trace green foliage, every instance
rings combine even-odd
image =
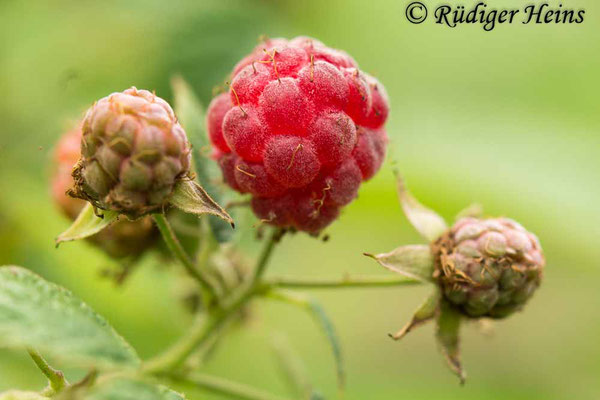
[[[189,84],[181,76],[176,76],[171,81],[175,104],[174,108],[180,123],[184,128],[193,147],[193,157],[195,169],[199,180],[206,191],[217,203],[224,204],[228,197],[224,190],[224,186],[219,184],[222,180],[220,168],[209,156],[211,150],[205,127],[205,110],[200,100],[195,94]],[[230,240],[233,234],[228,224],[224,221],[210,218],[209,224],[214,236],[218,242],[226,242]]]
[[[304,295],[286,290],[272,290],[266,294],[272,298],[278,300],[300,307],[309,313],[325,336],[332,351],[334,357],[339,391],[344,392],[346,381],[344,363],[340,340],[333,324],[329,317],[319,302],[314,299]]]
[[[46,400],[49,398],[39,394],[35,392],[28,392],[15,390],[11,390],[6,392],[0,393],[0,400]]]
[[[32,347],[62,360],[66,365],[85,366],[101,369],[108,368],[138,367],[140,361],[134,350],[105,320],[69,291],[44,280],[39,276],[23,268],[12,266],[0,267],[0,343],[1,347],[19,348]]]

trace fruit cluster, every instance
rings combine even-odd
[[[436,270],[435,274],[439,281],[445,298],[467,315],[471,317],[489,316],[495,318],[504,317],[521,308],[539,286],[545,262],[538,239],[515,221],[507,218],[486,219],[464,218],[458,221],[448,232],[432,245],[436,261]]]
[[[100,209],[117,211],[133,219],[163,208],[177,181],[188,176],[190,165],[190,145],[183,129],[178,122],[171,107],[167,102],[146,90],[138,90],[133,87],[122,92],[112,94],[96,102],[88,111],[82,123],[82,134],[81,157],[73,173],[76,185],[69,195],[87,200]]]
[[[380,167],[385,156],[387,137],[384,126],[389,110],[387,95],[383,86],[374,78],[359,70],[356,61],[343,51],[331,49],[315,39],[300,37],[291,40],[279,39],[266,40],[235,66],[228,92],[217,96],[210,104],[207,116],[209,137],[214,147],[214,155],[222,169],[225,182],[236,191],[252,194],[252,209],[265,223],[317,233],[338,217],[340,208],[356,198],[361,181],[371,178]]]

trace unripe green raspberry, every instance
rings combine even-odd
[[[435,276],[438,280],[445,298],[469,317],[477,317],[486,316],[494,318],[502,318],[521,308],[539,286],[545,262],[541,247],[537,238],[515,221],[505,218],[486,219],[462,218],[448,231],[432,245],[435,259]]]
[[[187,178],[189,174],[191,149],[185,133],[176,118],[172,109],[167,102],[148,91],[133,87],[121,93],[114,93],[96,102],[87,112],[82,125],[83,136],[81,144],[81,157],[72,174],[76,184],[69,194],[74,197],[81,198],[102,209],[116,211],[133,219],[161,209],[167,202],[178,180]]]

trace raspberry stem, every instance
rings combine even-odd
[[[171,227],[166,217],[162,214],[153,214],[154,220],[167,246],[171,252],[181,263],[189,274],[191,276],[199,283],[203,291],[203,296],[205,299],[218,297],[214,285],[210,282],[201,274],[199,272],[191,259],[186,253]]]
[[[30,356],[36,365],[47,378],[49,382],[49,386],[45,389],[44,394],[50,396],[58,393],[64,388],[69,385],[62,371],[57,370],[51,367],[41,355],[38,351],[30,348],[28,352]]]
[[[235,382],[219,377],[196,373],[187,377],[181,374],[169,374],[165,376],[172,380],[207,390],[216,394],[220,394],[230,398],[234,398],[248,400],[287,400],[289,399],[268,393],[256,388],[243,384]]]
[[[322,289],[335,288],[355,288],[378,287],[418,285],[423,283],[417,280],[398,276],[356,276],[352,277],[346,275],[340,278],[327,279],[321,278],[293,278],[283,277],[266,280],[265,284],[273,287],[288,288]]]

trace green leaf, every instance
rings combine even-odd
[[[162,385],[156,385],[139,379],[129,378],[115,378],[99,384],[82,397],[86,400],[185,400],[184,396]]]
[[[276,356],[281,371],[284,378],[295,398],[299,398],[303,399],[310,398],[314,390],[303,361],[292,347],[287,337],[282,334],[273,337],[273,339],[271,343]]]
[[[0,268],[0,347],[19,348],[33,347],[44,353],[60,359],[67,365],[104,369],[119,367],[137,367],[140,361],[134,350],[105,320],[69,291],[46,281],[39,276],[21,267],[5,266]]]
[[[428,296],[424,302],[416,309],[410,321],[399,331],[391,336],[394,340],[398,340],[402,338],[413,329],[424,324],[433,318],[438,310],[440,297],[440,291],[436,288],[432,294]]]
[[[462,210],[456,215],[455,219],[458,220],[464,218],[470,217],[477,218],[481,218],[483,215],[483,207],[481,204],[475,203],[468,206]]]
[[[310,313],[313,318],[317,323],[325,335],[332,350],[336,366],[336,373],[340,394],[343,393],[345,386],[345,372],[343,359],[340,342],[332,322],[320,304],[315,300],[306,296],[291,291],[281,290],[271,290],[266,295],[272,298],[283,301],[293,305],[299,306]]]
[[[459,332],[461,317],[458,311],[453,308],[446,301],[442,301],[440,308],[440,312],[438,315],[436,336],[442,352],[450,369],[459,377],[461,385],[465,383],[466,374],[462,367],[460,359]]]
[[[428,245],[410,245],[400,247],[388,253],[383,253],[375,255],[367,253],[365,255],[374,259],[381,265],[389,270],[407,277],[427,282],[433,282],[434,258]]]
[[[428,241],[434,241],[440,237],[448,228],[442,217],[432,210],[419,203],[417,199],[413,197],[407,189],[401,176],[397,173],[397,188],[400,201],[403,210],[406,216],[415,229]]]
[[[93,235],[99,232],[117,220],[119,216],[118,212],[108,211],[103,211],[102,217],[97,216],[95,213],[94,207],[88,202],[70,227],[56,238],[56,242],[57,246],[63,242],[83,239]]]
[[[176,185],[175,189],[169,201],[174,206],[186,212],[200,216],[206,214],[214,215],[228,222],[234,228],[234,223],[232,219],[226,211],[210,197],[202,187],[194,181],[186,180],[180,180]]]
[[[35,392],[28,392],[15,390],[11,390],[6,392],[0,393],[0,400],[48,400],[49,398],[41,395]]]
[[[174,94],[175,111],[180,122],[184,128],[193,146],[193,153],[195,164],[195,169],[199,180],[206,191],[217,203],[225,204],[228,200],[224,185],[218,183],[222,181],[222,173],[216,162],[210,159],[211,146],[209,142],[205,127],[205,113],[203,105],[187,82],[180,76],[176,76],[171,79],[171,84]],[[231,240],[233,233],[225,221],[216,219],[210,219],[209,223],[212,232],[217,241],[222,243]]]

